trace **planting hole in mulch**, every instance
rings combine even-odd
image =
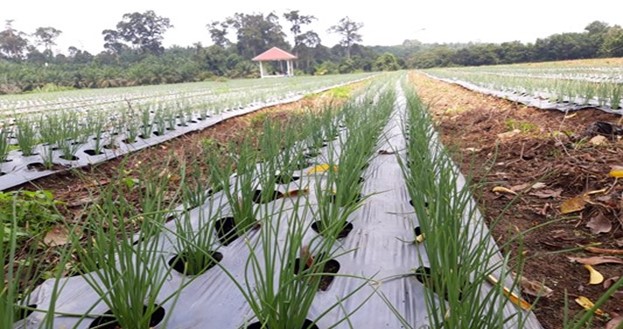
[[[310,162],[305,159],[301,159],[293,165],[294,169],[297,170],[301,170],[309,167],[313,165],[314,164]]]
[[[275,190],[266,192],[261,190],[256,189],[253,194],[253,198],[252,199],[254,203],[259,204],[263,204],[268,203],[283,197],[283,193],[280,192]]]
[[[60,158],[68,161],[76,161],[80,159],[77,156],[73,155],[72,155],[68,157],[64,156],[66,155],[61,155]]]
[[[305,319],[304,323],[300,329],[318,329],[318,326],[314,324],[311,320]],[[270,329],[270,328],[262,326],[261,322],[256,322],[247,326],[246,329]],[[291,328],[294,329],[296,328]]]
[[[414,238],[415,236],[413,243],[420,243],[424,242],[424,236],[420,227],[418,226],[414,228]]]
[[[152,133],[156,136],[162,136],[166,134],[167,133],[161,133],[157,131],[155,131]]]
[[[24,319],[34,312],[33,308],[34,309],[37,308],[37,304],[28,304],[26,309],[21,308],[16,306],[15,308],[14,319],[16,322]]]
[[[324,291],[328,290],[329,287],[335,277],[333,274],[337,273],[341,267],[339,261],[332,259],[328,259],[324,264],[323,268],[322,273],[327,273],[326,275],[322,275],[320,281],[318,288],[319,290]],[[299,274],[301,270],[300,266],[301,260],[300,258],[296,258],[294,265],[294,273]],[[320,261],[324,256],[324,254],[320,254],[320,255],[316,257],[316,261]],[[310,265],[305,264],[304,270],[308,270]]]
[[[88,328],[109,329],[121,329],[120,325],[117,322],[112,315],[112,311],[109,310],[102,315],[94,319],[91,323]],[[164,319],[165,315],[165,310],[161,306],[157,306],[150,318],[149,327],[151,328],[157,326]],[[147,311],[147,307],[145,305],[143,310]]]
[[[300,177],[292,175],[292,174],[283,173],[275,176],[275,180],[277,184],[287,184],[293,181],[300,179]]]
[[[54,163],[50,165],[52,166],[46,166],[44,163],[38,162],[34,163],[32,163],[27,165],[27,169],[30,170],[38,171],[53,170],[59,170],[66,169],[66,166],[60,164]]]
[[[132,140],[127,139],[123,139],[122,142],[126,144],[132,144],[137,142],[137,140],[136,139]]]
[[[429,207],[429,204],[426,200],[424,203],[424,207],[427,208]],[[409,201],[409,203],[413,208],[414,206],[413,201],[411,198]]]
[[[138,136],[139,138],[144,139],[148,139],[152,137],[150,136],[146,136],[142,134]]]
[[[220,242],[225,246],[229,245],[232,242],[236,240],[239,236],[236,229],[236,225],[234,217],[225,217],[218,219],[215,223],[215,228],[217,236]]]
[[[344,226],[340,232],[338,233],[337,238],[345,238],[352,231],[354,227],[352,223],[348,222],[347,221],[344,225]],[[322,229],[322,223],[321,221],[317,221],[313,223],[312,223],[311,227],[314,231],[320,235],[325,236],[324,233],[325,230]]]
[[[83,152],[90,156],[94,156],[99,155],[105,154],[104,153],[100,151],[101,152],[96,152],[95,150],[92,149],[86,150]]]
[[[172,269],[182,274],[190,276],[200,275],[208,270],[213,267],[222,260],[223,256],[220,252],[212,251],[207,255],[203,253],[202,251],[200,255],[196,255],[189,257],[188,253],[186,252],[176,255],[169,260],[168,265],[172,267]],[[196,261],[201,260],[203,264],[190,264],[189,261]]]
[[[314,158],[321,154],[321,152],[317,150],[311,150],[303,154],[305,159],[309,159]]]
[[[439,295],[438,288],[433,287],[435,282],[432,278],[433,274],[431,268],[424,266],[419,266],[414,272],[416,279],[426,287],[432,290]],[[447,288],[444,293],[444,299],[448,300],[448,293]],[[462,299],[462,292],[459,291],[458,297],[459,301]]]
[[[119,148],[118,145],[114,144],[106,144],[108,145],[104,145],[103,148],[106,149],[111,150],[115,150]]]

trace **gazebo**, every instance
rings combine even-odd
[[[292,54],[277,47],[273,47],[268,50],[253,58],[252,60],[259,62],[261,78],[270,77],[293,76],[293,60],[298,58]],[[271,75],[264,71],[262,63],[267,61],[278,61],[281,71]],[[284,71],[283,63],[286,62],[286,68]]]

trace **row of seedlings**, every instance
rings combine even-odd
[[[209,192],[193,190],[184,186],[177,191],[183,198],[183,210],[202,204],[194,213],[183,211],[172,216],[171,205],[165,202],[169,176],[158,175],[156,179],[147,174],[139,179],[124,179],[120,185],[113,185],[102,193],[100,206],[93,208],[87,216],[91,234],[85,246],[76,252],[81,263],[84,280],[99,297],[90,308],[79,313],[55,312],[54,305],[57,301],[48,301],[47,305],[22,306],[18,309],[35,310],[34,318],[20,323],[27,328],[30,320],[49,328],[56,327],[65,320],[73,326],[88,323],[89,327],[119,326],[125,328],[147,328],[166,321],[172,309],[165,310],[161,305],[175,302],[183,288],[195,278],[190,277],[176,288],[166,287],[167,292],[163,297],[168,275],[173,270],[196,275],[209,268],[219,261],[221,256],[215,248],[214,237],[218,237],[220,244],[225,245],[231,232],[219,225],[222,205],[214,205]],[[234,187],[239,189],[231,204],[238,205],[238,199],[249,200],[253,203],[261,202],[255,187],[248,184],[249,172],[257,173],[257,169],[243,169],[253,167],[258,157],[252,155],[250,145],[243,143],[236,159],[236,177],[242,177],[234,180]],[[141,189],[140,211],[124,199],[120,199],[115,195],[123,195],[123,189]],[[169,235],[175,235],[175,256],[163,260],[162,245],[168,243],[161,236],[163,231]],[[64,291],[61,296],[62,285],[55,285],[51,296],[60,296],[58,303],[65,302],[77,293]],[[126,227],[134,223],[140,229],[138,238],[123,230],[115,230],[114,227]],[[241,225],[235,225],[236,234],[249,230],[248,217],[242,216]],[[228,180],[219,180],[216,173],[213,177],[215,188],[224,190]],[[297,140],[300,129],[288,129],[289,136],[283,140]],[[245,214],[245,209],[250,203],[242,200],[239,214]],[[14,298],[11,306],[17,304],[17,299],[29,302],[29,298]],[[168,229],[166,223],[173,218],[174,229]],[[280,157],[285,173],[290,166]],[[301,162],[302,152],[297,152],[301,157],[292,157],[293,161]],[[80,238],[75,235],[75,245],[80,245]],[[257,222],[262,222],[262,217],[256,218],[257,211],[253,210]],[[272,145],[267,136],[265,144]],[[252,193],[245,193],[250,185]],[[163,268],[162,260],[169,265]],[[297,128],[309,126],[304,123]],[[89,304],[87,299],[83,304]]]
[[[612,109],[620,109],[623,95],[623,82],[606,79],[602,81],[581,80],[570,78],[556,78],[532,76],[511,76],[482,72],[456,69],[448,70],[435,69],[428,72],[434,76],[466,82],[484,88],[546,99],[552,102],[565,103],[571,103],[581,105],[592,105]]]

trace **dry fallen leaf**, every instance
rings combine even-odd
[[[612,225],[611,221],[602,214],[601,213],[596,216],[590,219],[588,223],[585,225],[590,229],[593,234],[607,233],[611,231],[612,227]]]
[[[604,289],[608,289],[609,288],[616,282],[621,278],[618,276],[614,276],[616,277],[607,278],[609,279],[604,280],[603,285]]]
[[[581,306],[586,310],[590,310],[594,307],[594,303],[591,300],[584,296],[581,296],[577,298],[576,297],[575,302]],[[594,310],[594,313],[599,316],[603,316],[607,314],[607,313],[602,310],[598,308]]]
[[[585,195],[582,195],[566,200],[561,204],[560,209],[562,214],[567,214],[577,212],[583,210],[585,207],[587,202],[587,198]]]
[[[520,284],[523,293],[533,296],[538,297],[545,297],[547,298],[553,296],[553,290],[540,282],[532,281],[522,276],[520,278]]]
[[[311,168],[307,171],[307,174],[322,173],[328,171],[331,167],[330,165],[325,163],[326,164],[320,164],[315,166]],[[337,172],[338,168],[337,164],[333,166],[333,171],[336,172]]]
[[[512,138],[521,133],[521,130],[517,129],[515,129],[511,131],[498,134],[497,135],[498,138],[502,140],[512,139]]]
[[[588,252],[605,254],[618,255],[623,255],[623,249],[611,249],[595,247],[584,247],[584,250],[588,251]]]
[[[623,325],[623,315],[616,315],[606,324],[605,329],[614,329],[623,328],[622,323]]]
[[[581,264],[590,265],[596,265],[608,263],[615,264],[623,264],[623,259],[618,257],[610,256],[593,256],[595,257],[582,258],[572,257],[568,257],[568,259],[572,262],[576,262]]]
[[[604,280],[604,278],[602,274],[596,270],[590,265],[585,264],[584,267],[589,271],[590,275],[589,284],[593,285],[597,284],[601,284]]]
[[[492,191],[496,193],[505,193],[515,195],[517,195],[518,194],[514,191],[505,187],[499,186],[497,186],[493,188]]]
[[[536,191],[529,193],[529,195],[544,199],[551,198],[556,198],[560,197],[563,190],[561,189],[557,189],[553,190],[549,189],[545,189],[545,190]]]
[[[613,166],[609,174],[610,177],[621,178],[623,177],[623,166]]]
[[[511,187],[510,189],[515,192],[524,190],[530,187],[532,185],[528,183],[523,183],[525,184],[516,185]]]
[[[601,135],[597,135],[595,136],[589,140],[589,142],[590,144],[598,146],[599,145],[603,145],[608,143],[608,139],[605,137]]]
[[[58,225],[53,227],[50,231],[47,232],[43,239],[44,243],[49,246],[61,246],[67,244],[69,239],[69,230],[64,226]]]
[[[301,195],[306,194],[309,192],[309,188],[307,187],[304,188],[288,191],[285,193],[283,195],[284,198],[291,197],[293,197]]]
[[[503,292],[504,295],[514,304],[518,306],[524,310],[530,310],[532,306],[530,303],[523,299],[513,292],[508,288],[504,286],[502,286]],[[490,283],[494,285],[498,284],[499,280],[495,277],[493,275],[489,275],[488,274],[487,279]]]
[[[547,185],[541,182],[538,182],[534,184],[531,187],[531,189],[540,189],[546,187]]]

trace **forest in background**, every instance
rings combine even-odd
[[[274,46],[290,51],[299,57],[295,64],[295,73],[317,75],[347,73],[362,71],[388,71],[401,69],[502,64],[623,56],[623,30],[620,26],[598,21],[590,23],[583,32],[555,34],[531,43],[515,41],[501,43],[427,44],[414,40],[405,40],[402,45],[386,46],[362,46],[363,37],[360,32],[363,24],[345,16],[327,31],[340,35],[340,42],[332,47],[324,45],[318,33],[308,28],[316,17],[293,10],[282,14],[237,13],[220,21],[209,22],[201,33],[209,33],[213,44],[206,47],[199,42],[189,46],[163,47],[164,33],[173,26],[169,19],[152,11],[126,13],[114,28],[103,30],[101,34],[104,50],[96,55],[72,46],[65,53],[52,51],[55,41],[63,32],[53,27],[39,27],[32,33],[15,30],[10,19],[0,33],[0,94],[40,91],[51,91],[78,88],[99,88],[189,82],[216,79],[260,77],[258,67],[251,58]],[[290,41],[284,29],[288,29],[292,37]]]

